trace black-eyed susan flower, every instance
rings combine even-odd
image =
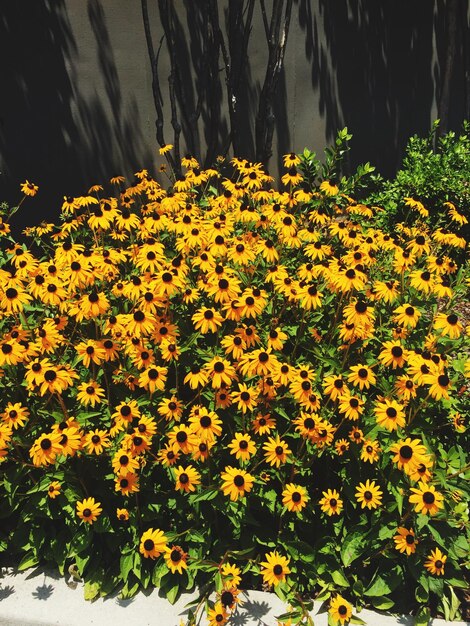
[[[203,334],[207,334],[209,332],[215,333],[222,324],[223,322],[223,317],[219,312],[212,308],[201,308],[192,317],[194,328]]]
[[[418,308],[409,304],[404,304],[394,309],[394,313],[393,318],[395,322],[404,327],[413,329],[417,326],[421,313]]]
[[[61,437],[59,442],[62,449],[61,454],[65,456],[74,456],[78,451],[82,449],[83,443],[83,439],[82,434],[79,429],[75,426],[71,425],[71,426],[59,430]]]
[[[139,387],[146,389],[151,393],[153,393],[158,390],[160,391],[164,391],[168,372],[168,368],[155,365],[142,371],[139,377],[138,382]]]
[[[397,394],[405,403],[411,399],[416,397],[417,387],[414,382],[413,379],[405,375],[399,377],[396,381],[394,385],[395,390]]]
[[[221,602],[216,602],[212,608],[209,608],[207,612],[208,626],[225,626],[230,616],[226,609]]]
[[[201,476],[199,472],[194,468],[190,464],[186,467],[178,466],[175,470],[175,490],[179,490],[187,493],[195,491],[197,485],[201,484]]]
[[[276,419],[269,414],[258,413],[256,417],[252,420],[251,427],[254,432],[259,435],[269,434],[272,430],[276,428]]]
[[[242,469],[234,468],[230,466],[226,466],[225,471],[221,473],[222,484],[221,489],[226,496],[229,496],[231,501],[236,501],[240,498],[244,497],[245,493],[250,492],[253,486],[254,477]]]
[[[164,557],[166,565],[173,574],[177,573],[182,574],[185,569],[187,569],[187,563],[188,555],[179,545],[175,545],[165,547]]]
[[[397,534],[393,537],[395,545],[395,547],[399,552],[404,553],[408,556],[415,553],[417,544],[419,543],[412,528],[409,529],[405,527],[398,527],[397,530]]]
[[[439,330],[443,336],[447,336],[452,339],[456,339],[460,337],[463,329],[462,323],[460,321],[457,315],[454,313],[447,314],[443,313],[438,313],[435,318],[433,328]]]
[[[329,615],[333,623],[336,624],[340,623],[342,626],[350,620],[352,616],[352,607],[350,603],[338,594],[331,600],[329,610]]]
[[[105,449],[111,445],[109,438],[108,432],[104,430],[96,429],[87,433],[84,438],[84,446],[90,454],[101,454]]]
[[[233,454],[237,460],[248,461],[256,452],[256,447],[253,441],[249,435],[244,433],[235,433],[235,435],[228,447],[230,454]]]
[[[361,451],[360,457],[362,461],[371,463],[372,464],[379,460],[380,446],[379,441],[369,439],[365,439],[362,446]]]
[[[33,463],[36,466],[43,466],[55,463],[56,458],[63,451],[60,444],[61,434],[52,432],[50,433],[43,433],[37,438],[31,447],[29,453]]]
[[[341,456],[348,450],[350,445],[348,441],[346,439],[342,438],[338,439],[335,443],[335,449],[338,455]]]
[[[293,483],[287,483],[282,493],[282,502],[285,508],[289,511],[297,513],[301,511],[307,504],[309,497],[305,488]]]
[[[320,191],[321,191],[327,196],[334,196],[338,194],[339,190],[338,186],[334,180],[325,180],[323,181],[322,181],[319,187]]]
[[[263,446],[265,461],[271,465],[279,468],[281,464],[284,464],[292,453],[287,444],[277,435],[274,437],[268,437],[268,441]]]
[[[162,448],[159,452],[157,456],[158,461],[165,467],[171,467],[175,465],[178,461],[180,456],[180,451],[174,449],[174,447],[168,444]]]
[[[437,547],[428,554],[427,559],[424,564],[424,566],[428,571],[430,573],[437,576],[444,575],[444,571],[445,565],[447,559],[447,555],[441,552],[441,550]]]
[[[118,474],[129,472],[133,472],[137,471],[139,467],[139,463],[138,459],[132,456],[127,450],[123,449],[119,449],[114,455],[112,459],[112,466],[115,473]]]
[[[347,419],[356,421],[360,417],[364,410],[364,401],[356,395],[350,395],[348,392],[339,398],[338,409],[340,413],[344,414]]]
[[[211,442],[221,435],[222,431],[222,422],[214,411],[210,411],[202,406],[198,405],[192,409],[189,421],[191,429],[202,441],[209,441]]]
[[[14,430],[24,426],[30,415],[29,410],[20,403],[14,403],[8,402],[8,403],[3,413],[0,414],[0,416],[4,422],[13,428]]]
[[[168,433],[169,444],[172,445],[175,450],[178,450],[185,454],[190,454],[196,448],[199,439],[191,427],[184,424],[179,424],[171,429]]]
[[[156,529],[150,528],[142,534],[139,547],[139,552],[146,558],[154,559],[160,556],[166,550],[168,539],[160,529]]]
[[[230,563],[225,563],[221,565],[220,571],[224,584],[229,584],[235,587],[239,587],[241,580],[241,569],[234,564]]]
[[[350,440],[354,443],[359,444],[363,442],[364,440],[364,434],[362,430],[357,427],[353,427],[355,428],[352,428],[348,435]]]
[[[331,400],[335,401],[349,391],[341,375],[333,375],[326,376],[323,381],[322,384],[325,394],[329,396]]]
[[[243,604],[240,600],[239,596],[240,590],[235,587],[229,583],[224,585],[222,589],[217,595],[221,604],[228,610],[233,611],[238,604]]]
[[[383,347],[377,359],[386,367],[391,367],[392,369],[401,368],[404,366],[407,360],[407,350],[405,350],[399,340],[393,340],[382,343]]]
[[[173,420],[178,421],[181,419],[183,408],[183,404],[176,396],[172,396],[168,399],[163,399],[158,405],[158,410],[159,415],[163,416],[167,420],[175,419]]]
[[[121,522],[125,522],[129,521],[129,511],[125,508],[117,508],[116,511],[116,515],[117,519]]]
[[[375,385],[376,381],[376,377],[373,371],[370,366],[366,365],[359,364],[351,367],[348,376],[348,381],[361,390],[365,389],[369,389],[371,385]]]
[[[248,411],[252,411],[256,408],[257,404],[258,392],[255,388],[251,388],[243,383],[239,383],[238,390],[231,392],[232,402],[237,404],[238,408],[242,411],[242,414],[244,414]]]
[[[367,508],[370,510],[377,508],[381,505],[382,501],[383,492],[374,480],[367,479],[365,483],[361,483],[357,486],[355,496],[362,509]]]
[[[115,479],[115,491],[119,492],[125,496],[139,491],[139,480],[138,475],[132,472],[124,470],[117,475]]]
[[[447,400],[449,399],[449,391],[452,387],[452,382],[448,375],[444,372],[435,371],[424,375],[423,378],[423,383],[429,385],[429,395],[436,400],[440,400],[443,398]]]
[[[218,389],[224,384],[229,387],[231,383],[236,376],[235,368],[225,359],[216,356],[212,360],[205,364],[204,369],[210,380],[213,389]]]
[[[54,499],[61,493],[61,489],[62,487],[59,481],[52,481],[49,485],[47,490],[47,494],[49,498]]]
[[[322,492],[323,498],[319,502],[321,509],[325,513],[330,516],[335,515],[339,515],[343,507],[343,501],[341,500],[339,492],[336,490],[328,489]]]
[[[79,518],[86,523],[91,524],[96,521],[99,516],[102,512],[101,503],[96,501],[92,496],[76,503],[76,513]]]
[[[231,355],[233,359],[237,360],[241,358],[246,348],[246,343],[240,335],[225,335],[221,341],[221,345],[224,349],[226,355]]]
[[[421,481],[416,488],[410,488],[412,495],[409,496],[409,502],[414,505],[415,510],[417,513],[428,514],[432,516],[438,513],[443,506],[444,496],[436,490],[434,486]]]
[[[19,186],[23,194],[27,196],[33,197],[37,194],[39,187],[33,183],[27,180]]]
[[[260,572],[263,577],[263,582],[270,586],[276,586],[285,580],[290,571],[289,564],[291,558],[281,555],[278,551],[273,551],[265,555],[265,561],[261,561],[260,564],[262,568]]]
[[[0,306],[3,311],[7,313],[16,313],[24,310],[24,306],[31,302],[32,296],[25,291],[19,289],[14,286],[6,286],[5,289],[0,291]]]
[[[79,385],[78,386],[77,400],[84,406],[90,405],[94,407],[102,402],[102,400],[105,396],[105,390],[95,381],[87,381],[89,382],[84,382]]]
[[[408,475],[421,463],[427,458],[427,450],[426,448],[419,439],[406,438],[406,439],[397,442],[390,447],[390,451],[393,454],[392,461],[397,464],[398,469],[403,469]]]
[[[208,384],[209,380],[209,375],[207,371],[197,364],[193,364],[191,369],[186,375],[184,379],[184,383],[189,385],[191,389],[195,389],[199,386],[203,387]]]
[[[391,400],[386,398],[377,402],[374,409],[377,423],[391,432],[405,426],[405,416],[404,407],[394,400]]]

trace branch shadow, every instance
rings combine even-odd
[[[318,0],[318,10],[314,10],[312,0],[299,0],[299,22],[306,35],[306,54],[311,66],[311,85],[320,92],[320,115],[325,118],[328,141],[333,139],[339,127],[346,125],[356,138],[351,156],[351,168],[367,160],[375,164],[386,175],[392,175],[399,166],[408,137],[415,133],[425,134],[429,130],[434,92],[434,82],[432,69],[434,26],[434,3],[426,0],[385,2],[378,3],[347,0],[336,3]],[[324,31],[324,39],[318,35]]]
[[[96,45],[95,51],[100,72],[97,87],[91,96],[85,97],[77,90],[77,64],[79,51],[76,30],[72,31],[65,0],[51,1],[40,0],[28,4],[27,12],[20,3],[6,3],[0,18],[0,54],[9,61],[3,65],[3,81],[7,86],[0,102],[0,198],[15,206],[20,198],[19,185],[26,177],[40,186],[34,203],[25,206],[15,217],[12,224],[15,235],[26,226],[44,220],[57,220],[64,195],[82,195],[91,184],[105,180],[116,173],[127,175],[146,164],[152,165],[152,158],[142,133],[137,100],[132,96],[124,100],[117,66],[101,0],[88,0],[86,10]]]

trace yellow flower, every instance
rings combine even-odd
[[[433,485],[429,485],[421,481],[419,483],[417,488],[411,488],[412,495],[409,496],[409,502],[415,505],[415,510],[417,513],[428,514],[431,516],[436,514],[443,506],[444,495],[437,491]]]
[[[160,556],[165,551],[167,544],[167,538],[161,530],[150,528],[141,536],[139,551],[144,557],[154,559]]]
[[[399,552],[404,553],[408,556],[415,553],[418,542],[415,536],[414,530],[403,527],[399,527],[397,530],[398,534],[394,536],[395,547]]]
[[[381,505],[383,493],[382,491],[376,483],[367,479],[365,483],[359,483],[355,495],[357,500],[361,505],[361,509],[367,508],[374,509]]]
[[[286,484],[285,488],[282,493],[282,500],[283,504],[287,509],[289,511],[297,513],[301,511],[306,505],[309,499],[306,489],[303,487],[290,483]]]
[[[285,580],[286,576],[291,572],[288,566],[290,558],[283,556],[276,551],[265,554],[266,561],[259,562],[262,567],[260,574],[263,576],[263,582],[268,585],[272,585],[276,586]]]
[[[230,466],[227,466],[224,472],[221,473],[221,477],[223,482],[221,488],[224,494],[229,496],[232,501],[237,501],[239,498],[244,497],[245,493],[251,491],[255,478],[245,471],[241,469],[234,468]]]
[[[188,554],[184,552],[180,546],[175,545],[170,547],[168,545],[165,549],[164,558],[167,566],[173,574],[177,572],[182,575],[183,570],[187,569],[187,562]]]
[[[54,499],[60,494],[61,490],[61,484],[57,481],[52,481],[49,486],[47,491],[48,495],[49,498]]]
[[[20,185],[21,190],[24,194],[28,196],[33,197],[35,196],[38,190],[38,186],[26,180],[25,182]]]
[[[159,148],[159,153],[160,155],[164,155],[169,152],[173,149],[173,145],[171,144],[167,144]]]
[[[338,515],[343,507],[343,502],[340,498],[340,494],[335,490],[328,489],[327,491],[322,491],[323,498],[319,502],[322,511],[326,513],[330,516],[334,515]]]
[[[234,454],[237,460],[248,461],[252,455],[256,454],[256,447],[250,435],[242,433],[235,433],[235,437],[228,446],[230,454]]]
[[[96,521],[99,516],[102,512],[101,503],[95,501],[94,497],[89,497],[77,503],[76,507],[77,509],[77,516],[86,523],[91,524]]]
[[[339,595],[337,595],[330,603],[329,613],[331,618],[333,622],[337,624],[338,622],[342,625],[349,621],[352,616],[352,605]]]
[[[447,559],[447,555],[443,554],[437,546],[434,550],[432,550],[424,564],[425,568],[433,575],[443,575],[445,563]]]

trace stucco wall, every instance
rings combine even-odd
[[[24,216],[25,222],[53,216],[63,195],[81,193],[89,186],[118,174],[129,176],[142,167],[156,168],[155,114],[151,86],[151,77],[139,0],[2,0],[0,46],[3,69],[3,93],[0,102],[0,197],[15,202],[19,182],[27,177],[41,186],[34,215]],[[444,51],[438,48],[444,26],[439,0],[297,0],[294,4],[285,60],[277,97],[274,155],[268,167],[276,175],[281,154],[308,146],[320,153],[338,129],[346,124],[353,133],[351,165],[368,160],[390,175],[399,164],[406,138],[414,132],[424,134],[437,115],[436,98]],[[247,153],[252,147],[256,103],[264,76],[267,50],[259,3],[256,4],[249,48],[249,83],[246,88],[244,137]],[[174,0],[183,36],[179,50],[186,76],[185,83],[189,100],[195,101],[199,77],[194,67],[196,41],[191,36],[189,1]],[[451,114],[452,123],[458,128],[465,111],[461,56],[457,55]],[[168,143],[172,141],[168,95],[169,58],[163,41],[159,64],[166,119],[165,132]],[[220,137],[227,136],[228,120],[224,80],[221,70]],[[158,47],[162,31],[156,1],[148,0],[154,39]],[[196,151],[205,151],[206,132],[202,118],[198,127]],[[218,2],[220,19],[223,24],[227,2]]]

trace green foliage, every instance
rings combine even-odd
[[[416,214],[406,205],[406,198],[412,198],[422,203],[429,212],[429,223],[433,228],[440,227],[449,228],[451,222],[445,202],[451,202],[460,214],[470,221],[470,122],[464,122],[460,134],[450,131],[443,135],[439,135],[439,119],[434,124],[428,136],[423,138],[415,135],[408,142],[402,165],[393,180],[383,182],[379,189],[367,198],[368,203],[381,207],[385,210],[379,222],[385,228],[392,232],[397,222],[403,222],[410,226],[416,218]],[[467,223],[461,229],[459,234],[468,240],[470,235],[469,227]]]

